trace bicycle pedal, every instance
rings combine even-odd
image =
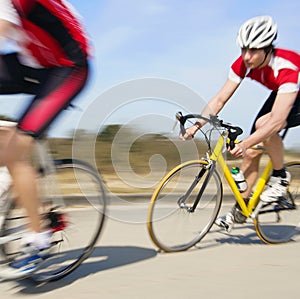
[[[67,218],[65,213],[56,212],[55,210],[51,210],[47,215],[48,219],[50,220],[49,227],[52,231],[53,233],[55,232],[64,230],[68,225],[67,224]]]
[[[233,214],[234,222],[241,224],[245,223],[247,219],[247,217],[243,215],[241,211],[237,209],[234,209],[232,213]]]

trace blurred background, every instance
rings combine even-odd
[[[226,80],[230,65],[240,55],[240,50],[236,44],[237,31],[243,22],[252,17],[259,15],[271,15],[278,24],[279,32],[276,46],[298,51],[300,47],[298,35],[300,28],[298,17],[300,2],[295,0],[285,2],[274,0],[244,2],[233,0],[224,1],[196,0],[88,0],[69,0],[77,9],[81,15],[93,47],[93,56],[91,77],[88,85],[75,102],[75,108],[67,110],[52,127],[50,135],[54,153],[60,152],[64,155],[75,154],[91,160],[104,174],[115,173],[122,181],[126,180],[122,174],[127,168],[136,179],[142,178],[161,169],[160,176],[179,161],[206,155],[201,138],[196,145],[183,145],[178,139],[178,127],[174,129],[174,116],[177,111],[199,113],[204,105],[219,89]],[[222,119],[240,126],[245,130],[242,138],[248,134],[254,117],[269,93],[267,89],[254,82],[246,80],[220,114]],[[29,99],[26,95],[0,96],[0,114],[5,118],[16,118]],[[299,133],[297,128],[290,131],[286,139],[286,148],[290,154],[296,155],[300,146]],[[13,51],[16,45],[6,44],[3,51]],[[71,142],[74,135],[76,143]]]

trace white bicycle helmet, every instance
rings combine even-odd
[[[277,36],[277,25],[275,24],[270,16],[260,16],[251,19],[245,22],[241,27],[238,33],[237,41],[238,45],[242,48],[255,48],[259,49],[264,48],[270,46]]]

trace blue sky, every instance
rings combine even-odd
[[[83,111],[92,103],[97,102],[99,96],[122,83],[141,78],[160,78],[175,81],[193,90],[206,101],[216,93],[225,80],[231,63],[240,53],[235,41],[238,29],[242,23],[253,16],[266,14],[271,15],[278,24],[279,32],[277,43],[278,47],[288,48],[299,51],[300,47],[299,33],[300,27],[298,16],[300,9],[300,0],[285,1],[269,0],[262,1],[254,0],[250,2],[245,1],[229,0],[224,1],[198,0],[94,0],[85,1],[79,0],[70,0],[83,17],[85,25],[93,43],[94,53],[92,77],[88,86],[79,97],[77,102]],[[255,114],[268,94],[267,90],[255,83],[247,79],[223,110],[221,116],[228,121],[239,124],[247,131]],[[67,115],[55,125],[54,131],[60,134],[74,123],[80,116],[78,111]],[[10,102],[0,97],[0,107],[3,112],[15,116],[18,110],[14,106],[27,101],[13,97]],[[128,107],[128,117],[133,117],[145,113],[150,109],[147,105],[138,108],[133,106]],[[194,112],[200,112],[202,106],[195,101],[190,103],[194,108]],[[116,121],[125,119],[117,115],[119,111],[125,111],[117,108],[112,118]],[[293,146],[300,144],[294,137],[287,142]],[[156,111],[162,109],[168,110],[169,106],[158,107],[160,102],[156,102]],[[105,103],[98,103],[99,112]],[[172,118],[174,111],[170,110],[163,113],[169,113]],[[121,98],[118,102],[118,106],[123,104]],[[89,118],[97,117],[96,111],[94,116]],[[90,126],[94,125],[92,121]]]

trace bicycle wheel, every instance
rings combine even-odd
[[[157,247],[163,251],[168,252],[174,252],[186,250],[198,243],[207,233],[213,224],[218,214],[220,208],[223,193],[221,180],[217,172],[210,168],[204,171],[207,167],[207,161],[196,160],[198,161],[190,161],[182,164],[173,169],[161,182],[152,197],[148,213],[148,231],[152,240]],[[194,211],[190,211],[189,207],[191,207],[195,201],[199,192],[202,187],[204,187],[204,191],[197,206]],[[185,195],[187,198],[184,205],[180,205],[179,202]],[[198,175],[202,170],[204,174],[201,179],[197,180]],[[212,175],[206,183],[205,180],[210,173]],[[190,195],[187,196],[187,190]]]
[[[267,244],[274,244],[283,243],[299,239],[300,235],[300,162],[289,162],[285,165],[288,172],[290,172],[292,180],[289,186],[287,196],[279,200],[279,201],[263,205],[254,221],[256,231],[260,239]]]
[[[102,230],[105,217],[106,201],[104,189],[101,180],[96,172],[92,167],[85,163],[80,161],[68,159],[55,160],[55,173],[44,176],[40,185],[43,193],[43,203],[41,212],[43,216],[43,225],[47,228],[52,228],[52,233],[50,256],[42,265],[31,277],[34,280],[40,282],[57,280],[65,276],[77,268],[92,252]],[[27,229],[27,223],[28,219],[23,209],[12,206],[8,211],[2,226],[2,236],[6,236],[19,235]],[[2,250],[9,261],[19,255],[20,241],[17,239],[3,245]]]

